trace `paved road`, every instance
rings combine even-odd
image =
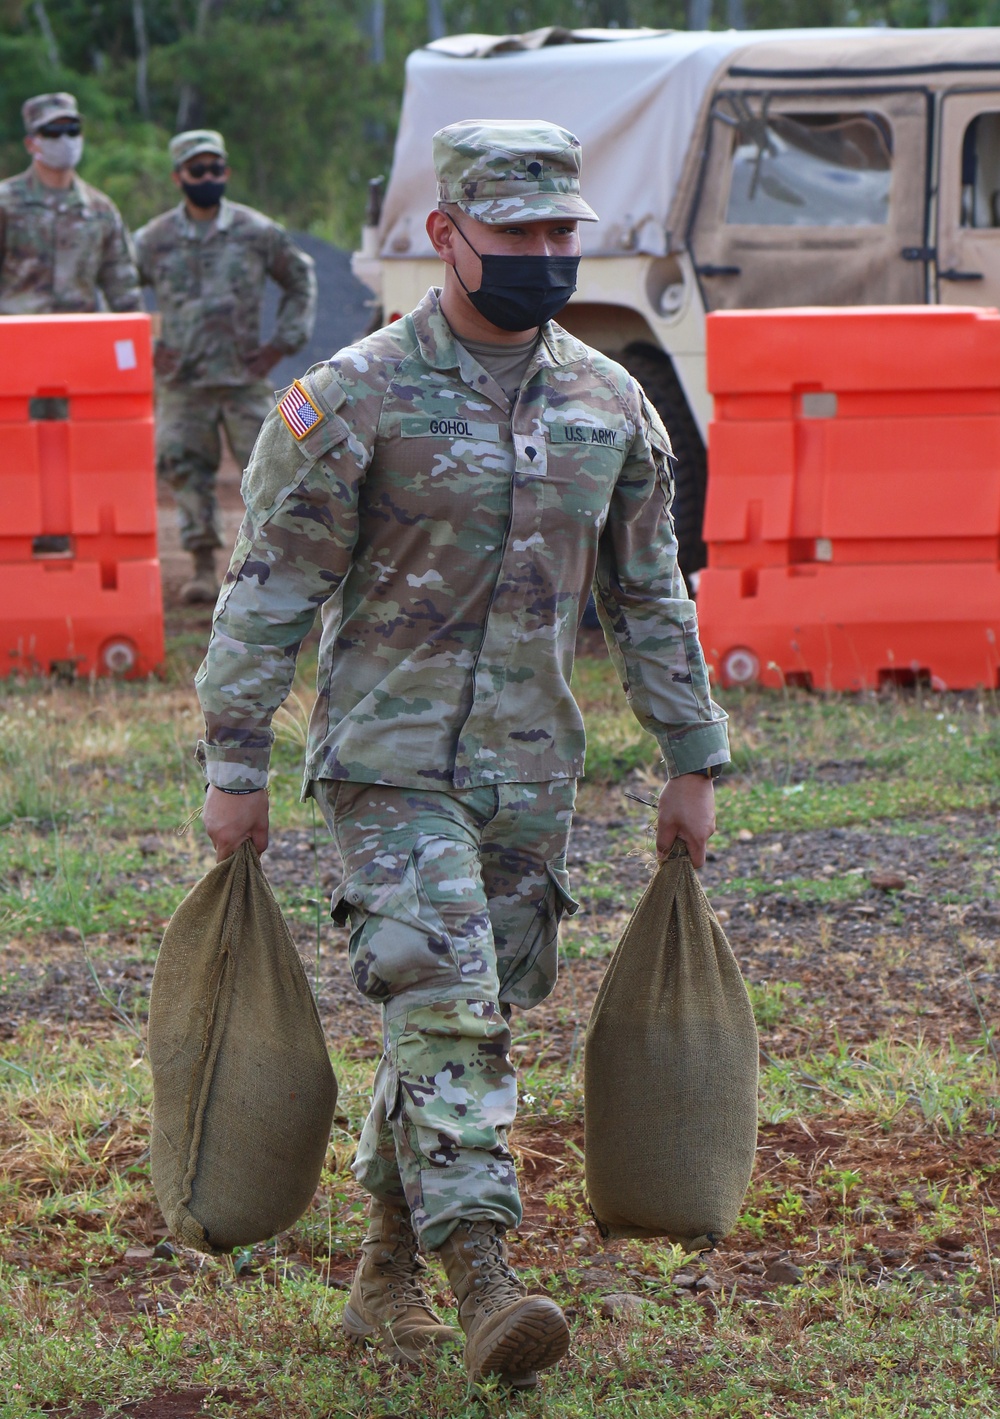
[[[316,324],[312,338],[304,349],[280,362],[271,373],[275,388],[282,388],[315,363],[328,358],[343,346],[352,342],[367,330],[373,312],[366,303],[373,298],[371,292],[354,278],[350,270],[350,254],[319,238],[295,232],[295,239],[316,263],[319,297]],[[265,337],[272,330],[279,292],[277,287],[269,283],[265,301],[263,327]]]

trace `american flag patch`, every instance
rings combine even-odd
[[[325,418],[325,414],[317,408],[300,382],[296,380],[279,402],[277,407],[284,421],[295,439],[300,440]]]

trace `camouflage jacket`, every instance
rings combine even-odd
[[[115,204],[106,196],[74,175],[72,187],[54,190],[37,181],[32,168],[0,183],[0,314],[32,314],[91,312],[99,308],[98,292],[102,292],[111,311],[134,311],[142,309],[132,242]]]
[[[245,358],[261,344],[261,306],[266,280],[269,276],[283,288],[272,344],[286,354],[297,350],[310,338],[315,317],[316,287],[313,260],[297,247],[283,227],[250,207],[223,199],[214,222],[194,222],[182,204],[152,220],[135,234],[141,282],[153,288],[162,319],[162,331],[156,347],[156,370],[164,382],[174,385],[244,386],[258,381],[246,368]]]
[[[544,329],[514,405],[452,334],[432,291],[411,314],[315,367],[284,396],[263,427],[242,483],[246,514],[216,610],[211,643],[196,679],[207,731],[198,753],[211,781],[226,788],[258,788],[266,784],[273,712],[289,691],[299,644],[323,607],[317,698],[310,725],[305,777],[442,788],[569,778],[584,770],[584,726],[569,685],[578,626],[592,584],[612,655],[634,714],[659,741],[670,776],[728,760],[726,716],[712,701],[694,611],[676,564],[668,438],[654,410],[626,371],[550,322]]]

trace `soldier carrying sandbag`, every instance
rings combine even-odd
[[[142,309],[134,253],[128,231],[112,199],[80,179],[76,172],[84,150],[83,121],[75,97],[67,92],[38,94],[22,104],[26,148],[32,160],[27,170],[0,183],[0,315],[28,315],[98,311],[102,295],[110,310],[123,313]]]
[[[725,715],[712,701],[693,606],[676,566],[669,439],[654,409],[625,369],[566,333],[553,319],[573,294],[580,253],[579,222],[597,220],[579,193],[580,145],[571,133],[544,121],[461,122],[438,131],[433,142],[440,203],[426,224],[446,277],[410,314],[314,367],[288,390],[263,426],[244,483],[247,512],[218,604],[214,633],[197,681],[207,727],[200,753],[209,783],[203,819],[221,861],[246,839],[267,847],[270,720],[290,688],[298,648],[322,606],[319,693],[309,732],[305,792],[319,803],[346,866],[332,914],[351,925],[350,962],[357,988],[384,1008],[384,1052],[353,1172],[372,1196],[369,1229],[344,1316],[348,1334],[375,1338],[404,1360],[457,1338],[436,1316],[421,1283],[422,1251],[440,1257],[457,1299],[470,1377],[494,1374],[522,1388],[567,1353],[569,1329],[556,1303],[527,1293],[506,1260],[505,1233],[523,1217],[507,1135],[517,1109],[509,1025],[512,1007],[531,1008],[554,988],[559,917],[572,910],[565,856],[584,744],[583,723],[569,686],[577,630],[591,587],[633,712],[661,745],[669,779],[660,797],[656,848],[663,855],[680,835],[699,866],[714,825],[713,772],[729,759]]]

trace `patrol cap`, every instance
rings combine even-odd
[[[68,92],[58,92],[37,95],[28,99],[23,103],[21,111],[26,135],[30,136],[45,125],[58,119],[69,118],[80,119],[76,98]]]
[[[226,160],[227,155],[223,138],[219,131],[204,129],[195,129],[182,132],[173,137],[169,144],[169,152],[174,170],[178,169],[194,156],[207,153],[214,154]]]
[[[582,152],[579,140],[568,130],[543,120],[482,120],[460,121],[438,130],[433,137],[433,155],[440,203],[454,203],[474,219],[491,225],[556,218],[597,221],[598,217],[580,195]]]

